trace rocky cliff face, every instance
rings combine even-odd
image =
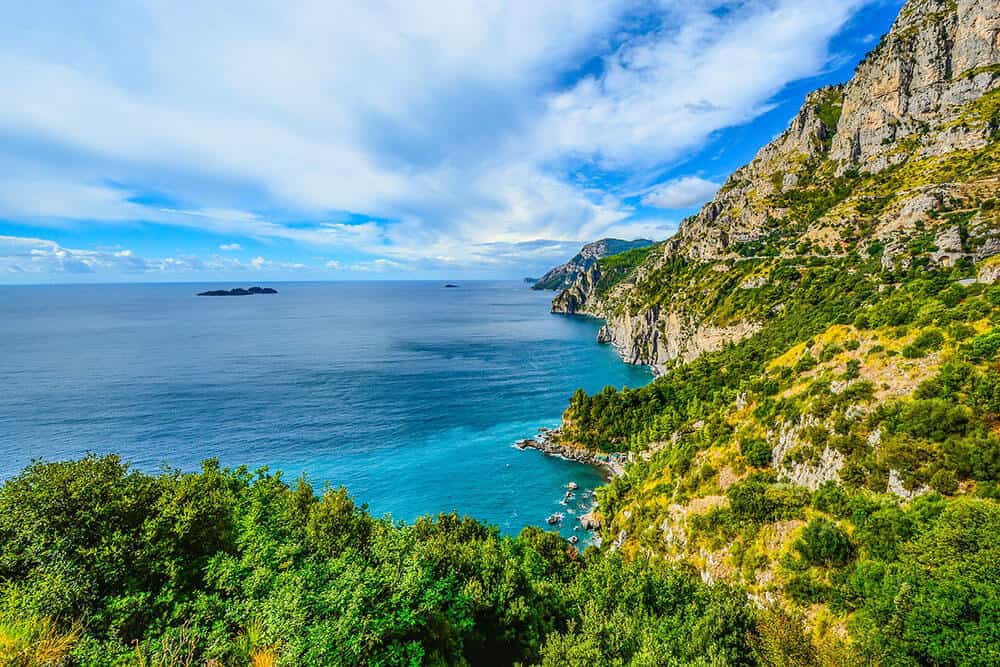
[[[584,246],[579,253],[568,262],[549,271],[533,285],[533,289],[540,290],[562,290],[571,287],[578,278],[596,264],[599,259],[618,254],[637,248],[650,246],[654,242],[644,239],[639,239],[631,241],[616,239],[603,239]]]
[[[907,3],[890,32],[858,68],[855,76],[845,87],[843,112],[829,155],[844,170],[854,166],[866,171],[877,172],[909,158],[907,152],[895,150],[899,142],[911,137],[919,143],[918,156],[935,156],[954,150],[983,148],[989,139],[990,128],[986,125],[972,126],[950,123],[959,119],[965,107],[996,87],[1000,54],[1000,5],[994,0],[922,0]]]
[[[1000,4],[994,0],[912,0],[905,5],[893,27],[845,85],[823,88],[809,95],[790,127],[729,178],[712,202],[682,224],[681,229],[629,273],[609,281],[598,260],[576,276],[553,303],[553,312],[589,314],[607,319],[600,339],[614,344],[629,362],[657,365],[692,358],[754,333],[768,313],[750,308],[721,314],[715,304],[725,297],[723,290],[753,289],[768,276],[740,276],[741,261],[771,257],[807,261],[810,256],[880,256],[885,271],[907,270],[915,261],[949,267],[963,261],[981,263],[1000,252],[1000,20]],[[677,277],[680,271],[699,276],[698,280]],[[708,272],[691,266],[710,265]],[[989,279],[996,271],[980,271]]]

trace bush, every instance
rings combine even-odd
[[[905,358],[919,358],[925,356],[928,352],[939,350],[942,346],[944,342],[944,336],[939,330],[933,329],[922,331],[911,344],[904,347],[902,353]]]
[[[1000,331],[995,330],[988,333],[978,336],[962,347],[962,351],[969,360],[974,362],[987,361],[993,359],[1000,348]]]
[[[821,511],[836,515],[842,515],[846,508],[847,495],[842,487],[834,481],[828,480],[819,486],[813,493],[811,503],[813,506]]]
[[[795,543],[794,547],[805,561],[811,565],[819,565],[837,567],[841,567],[847,564],[853,554],[853,548],[846,533],[835,524],[824,518],[819,518],[811,520],[804,529],[800,540]]]
[[[770,466],[772,461],[772,452],[770,446],[766,441],[759,439],[754,439],[741,442],[741,453],[749,466],[760,468]]]
[[[774,474],[754,473],[744,480],[730,487],[726,492],[735,517],[742,522],[756,525],[773,521],[791,519],[800,515],[802,509],[809,503],[809,493],[805,488],[792,485],[773,483]]]
[[[943,494],[954,494],[958,489],[959,485],[955,472],[951,470],[941,469],[936,472],[931,478],[930,482],[930,486],[936,491]]]
[[[853,625],[853,631],[870,661],[895,664],[978,665],[1000,665],[1000,625],[996,622],[998,606],[997,583],[1000,579],[1000,506],[989,500],[959,499],[949,503],[947,507],[902,554],[899,562],[883,569],[883,574],[865,588],[872,593],[866,597]]]

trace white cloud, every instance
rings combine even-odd
[[[249,263],[249,267],[257,271],[264,270],[272,270],[276,269],[291,270],[304,270],[308,268],[305,264],[297,262],[283,262],[271,260],[261,256],[256,256]]]
[[[76,7],[55,0],[10,6],[0,29],[0,96],[15,103],[0,105],[0,133],[38,143],[0,161],[0,217],[42,227],[143,222],[203,230],[226,237],[222,252],[238,250],[233,238],[280,239],[327,250],[348,249],[403,266],[497,264],[498,258],[479,249],[546,239],[569,244],[610,235],[663,237],[673,224],[639,219],[614,189],[596,190],[562,176],[565,165],[582,163],[629,172],[629,190],[643,189],[650,166],[683,158],[721,128],[746,122],[769,107],[769,101],[787,82],[819,72],[828,61],[827,42],[864,0],[663,0],[657,5],[638,5],[628,0],[543,2],[531,0],[414,3],[286,2],[279,12],[247,2],[90,3]],[[646,196],[651,206],[681,201],[696,188],[685,180]],[[638,35],[623,31],[628,16],[656,10],[655,29]],[[602,70],[566,86],[564,75],[596,55]],[[141,196],[153,182],[176,205],[156,204]],[[252,210],[288,212],[287,218],[326,222],[288,224]],[[338,210],[369,216],[364,222],[339,216]]]
[[[392,270],[409,270],[413,268],[407,265],[407,264],[384,258],[377,258],[371,261],[357,262],[352,264],[348,267],[351,271],[358,272],[373,272],[380,273]]]
[[[104,275],[141,274],[148,276],[156,274],[209,273],[223,271],[269,270],[274,271],[300,271],[309,268],[301,263],[270,260],[259,256],[248,263],[229,257],[215,256],[205,259],[194,257],[178,257],[146,258],[138,256],[130,249],[91,249],[69,248],[50,240],[30,237],[0,236],[0,273],[43,276],[73,274],[100,274]]]
[[[745,123],[770,108],[769,101],[788,82],[815,74],[822,69],[828,60],[827,43],[866,0],[771,0],[759,2],[667,2],[661,29],[627,41],[605,59],[602,75],[586,77],[570,89],[550,97],[548,115],[535,138],[553,154],[578,154],[594,158],[609,166],[634,166],[672,160],[703,144],[715,130]]]
[[[701,204],[710,199],[722,185],[696,176],[686,176],[681,178],[671,180],[656,186],[642,197],[642,203],[648,206],[667,209],[674,209],[687,208]]]

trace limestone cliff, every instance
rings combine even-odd
[[[634,249],[650,246],[654,242],[644,239],[629,241],[608,238],[585,245],[572,259],[564,264],[550,270],[532,285],[535,290],[560,290],[569,288],[584,273],[596,264],[598,260]]]
[[[754,160],[731,175],[714,199],[681,225],[680,231],[627,270],[617,265],[613,274],[598,260],[578,275],[553,301],[553,312],[590,314],[608,320],[600,339],[615,345],[629,362],[659,365],[692,358],[755,333],[779,304],[730,295],[736,290],[759,291],[782,278],[764,272],[745,276],[743,262],[769,258],[808,261],[810,257],[879,256],[886,272],[903,271],[919,265],[954,266],[962,262],[981,262],[1000,252],[1000,62],[1000,4],[994,0],[910,0],[890,31],[858,67],[846,85],[827,87],[810,94],[787,130],[759,151]],[[742,306],[719,308],[727,300]]]

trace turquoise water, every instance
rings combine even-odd
[[[527,525],[541,525],[552,512],[583,512],[584,493],[567,509],[558,504],[566,484],[575,480],[586,492],[602,482],[597,471],[585,466],[514,449],[511,444],[545,426],[556,426],[572,392],[578,387],[594,392],[609,384],[636,386],[649,382],[649,370],[623,365],[612,349],[595,343],[598,321],[548,314],[551,293],[534,292],[515,282],[470,282],[450,290],[435,282],[277,283],[278,296],[194,297],[206,285],[14,286],[0,290],[0,478],[15,474],[34,458],[63,459],[91,452],[117,452],[142,469],[153,470],[164,464],[190,470],[206,457],[218,457],[224,465],[269,466],[292,478],[303,472],[314,484],[343,485],[375,514],[409,521],[422,514],[453,510],[489,521],[510,534]],[[575,522],[566,521],[562,531],[569,535]]]

